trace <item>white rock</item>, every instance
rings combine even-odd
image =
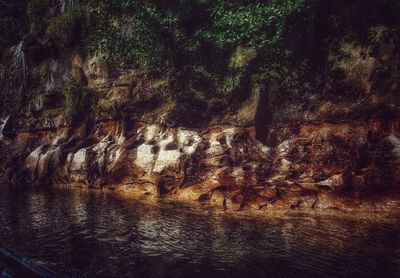
[[[86,159],[87,149],[83,148],[83,149],[78,150],[73,156],[70,169],[73,171],[77,171],[84,170],[86,166],[85,163]]]
[[[146,142],[153,140],[154,140],[157,135],[159,135],[160,131],[159,127],[155,125],[149,125],[145,130],[145,138]]]
[[[226,142],[228,147],[231,148],[232,148],[232,145],[231,144],[233,140],[234,134],[236,133],[236,129],[234,128],[227,128],[229,129],[225,129],[223,132],[226,138]]]
[[[41,155],[42,150],[42,146],[39,147],[29,154],[25,161],[25,167],[30,170],[35,170],[36,168]]]
[[[277,148],[280,154],[278,155],[281,156],[286,156],[288,153],[290,149],[290,145],[293,143],[292,140],[287,140],[283,141],[279,146],[278,144],[278,148]]]
[[[269,154],[269,153],[271,149],[265,145],[259,142],[257,146],[258,146],[259,151],[260,151],[264,154],[266,155]]]
[[[158,126],[152,125],[139,132],[144,135],[146,143],[145,143],[138,147],[137,157],[134,163],[149,173],[153,172],[158,173],[160,172],[169,166],[177,166],[181,161],[181,159],[184,154],[191,155],[195,152],[202,139],[196,131],[181,129],[176,130],[172,129],[168,129],[162,132]],[[171,143],[176,145],[174,149],[169,149],[168,147]],[[154,147],[158,149],[158,153],[151,153]],[[153,141],[151,145],[147,143]]]
[[[209,147],[206,152],[207,154],[214,155],[218,155],[223,153],[224,151],[224,150],[220,142],[216,139],[218,134],[214,133],[213,132],[210,136],[209,143]]]
[[[6,126],[7,120],[8,122],[9,117],[4,117],[6,118],[1,118],[0,121],[0,142],[3,138],[3,132],[2,134],[5,124]]]
[[[339,189],[344,186],[343,174],[336,174],[325,180],[318,183],[318,184],[322,186],[326,186],[332,189]]]
[[[291,163],[290,161],[284,158],[281,161],[281,171],[289,171]]]
[[[179,160],[182,155],[183,154],[179,151],[179,146],[177,147],[178,149],[170,150],[166,149],[168,145],[174,143],[178,144],[178,142],[174,142],[174,137],[172,133],[168,131],[163,134],[160,135],[161,139],[159,137],[158,148],[159,146],[159,151],[156,157],[156,160],[154,166],[153,172],[157,173],[162,171],[162,170],[168,166],[171,166],[179,164]]]
[[[144,169],[147,173],[151,173],[155,159],[155,154],[152,153],[152,148],[155,146],[146,144],[143,144],[138,147],[137,152],[137,156],[135,162],[135,164]]]
[[[180,129],[177,136],[178,138],[179,145],[184,148],[183,149],[184,153],[189,155],[193,154],[196,150],[199,144],[202,140],[198,133],[199,132],[181,129]]]
[[[154,172],[158,173],[168,166],[175,166],[179,164],[182,153],[181,154],[179,150],[160,150],[159,154],[155,163],[153,171]]]
[[[400,157],[400,139],[393,134],[391,134],[388,138],[388,139],[392,144],[394,148],[392,151],[396,156],[396,157]]]

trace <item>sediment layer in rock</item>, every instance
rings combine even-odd
[[[41,130],[17,133],[12,137],[1,138],[2,162],[1,177],[3,181],[19,184],[53,184],[105,189],[133,193],[138,196],[172,196],[179,200],[209,202],[231,210],[246,209],[324,209],[372,211],[394,210],[400,208],[400,137],[400,121],[396,119],[389,122],[376,121],[364,122],[306,124],[296,126],[278,125],[268,130],[269,137],[274,137],[275,146],[267,146],[256,140],[254,127],[212,126],[201,129],[173,128],[137,122],[131,126],[121,121],[106,121],[83,125],[77,128],[60,128],[57,132]]]

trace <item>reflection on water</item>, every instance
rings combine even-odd
[[[64,272],[76,270],[91,276],[180,277],[284,277],[292,276],[391,277],[400,275],[400,219],[394,217],[378,221],[356,220],[348,218],[318,217],[312,216],[251,218],[247,217],[234,217],[213,210],[162,201],[156,206],[139,204],[133,200],[99,192],[85,192],[54,189],[10,190],[4,187],[0,191],[0,241],[17,251],[57,271]]]

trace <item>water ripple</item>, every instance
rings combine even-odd
[[[267,218],[233,217],[207,208],[175,204],[161,200],[157,206],[148,206],[110,194],[52,189],[40,189],[24,190],[0,188],[0,240],[22,254],[63,273],[79,271],[89,276],[142,277],[338,277],[394,277],[400,275],[400,220],[395,218],[389,221],[375,221],[316,216],[271,217]]]

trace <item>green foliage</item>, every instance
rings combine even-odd
[[[82,99],[83,101],[82,89],[77,81],[72,77],[71,77],[66,81],[65,86],[65,91],[64,89],[65,98],[65,115],[67,119],[73,122],[74,122],[81,113],[82,111]]]
[[[257,53],[255,49],[253,48],[245,48],[239,45],[231,57],[229,63],[229,69],[233,70],[234,69],[241,69],[246,67],[249,62],[255,58],[256,58]]]
[[[281,52],[289,20],[294,16],[309,9],[311,0],[256,1],[228,0],[215,1],[211,0],[146,0],[97,0],[89,18],[87,44],[90,52],[103,54],[106,61],[124,67],[136,62],[148,72],[158,72],[171,82],[170,97],[176,101],[177,114],[185,114],[186,110],[197,108],[204,111],[211,99],[224,105],[235,99],[239,102],[251,94],[247,78],[253,64],[263,61],[285,61],[287,52]]]
[[[85,86],[82,90],[82,101],[81,106],[86,118],[90,118],[99,113],[99,101],[101,93],[95,91]]]
[[[238,72],[236,73],[232,73],[227,75],[225,78],[219,85],[216,92],[217,96],[222,100],[225,105],[229,102],[230,98],[235,91],[235,90],[239,90],[241,85],[243,74],[242,72]]]
[[[215,49],[205,50],[210,52],[231,51],[238,45],[252,46],[256,48],[276,47],[283,38],[288,18],[294,14],[301,12],[309,7],[305,0],[288,0],[282,1],[274,0],[266,2],[258,1],[224,0],[220,1],[204,0],[177,0],[173,1],[141,0],[108,1],[100,0],[100,8],[91,16],[90,25],[90,33],[91,50],[107,53],[112,61],[124,60],[124,62],[138,60],[147,68],[155,68],[171,66],[179,67],[182,59],[189,60],[184,62],[193,62],[193,55],[199,54],[205,46]],[[120,53],[124,53],[123,57]]]
[[[89,19],[88,30],[89,35],[87,39],[89,49],[93,52],[100,52],[106,55],[107,62],[111,62],[119,64],[122,66],[128,65],[135,61],[140,62],[143,68],[148,69],[157,68],[162,71],[168,63],[168,58],[163,47],[164,42],[156,23],[157,19],[156,11],[150,6],[148,1],[119,1],[100,1],[100,7],[92,12]]]
[[[298,0],[284,1],[272,0],[270,1],[217,1],[210,10],[211,20],[211,24],[199,30],[198,34],[218,45],[220,48],[241,44],[247,44],[257,48],[274,47],[282,40],[285,31],[288,18],[292,15],[308,8],[305,0]]]
[[[212,107],[234,107],[235,102],[242,102],[251,96],[252,87],[250,77],[257,74],[261,83],[275,81],[281,89],[276,99],[281,100],[291,94],[295,98],[309,88],[323,87],[324,78],[334,67],[339,68],[342,62],[339,58],[340,49],[332,52],[332,45],[337,45],[341,38],[347,42],[357,42],[360,46],[369,41],[369,28],[376,25],[400,27],[398,16],[400,9],[398,0],[267,0],[95,0],[85,1],[85,5],[57,15],[59,0],[16,0],[17,6],[11,8],[10,1],[0,0],[1,7],[7,7],[8,11],[25,9],[36,30],[44,30],[36,34],[47,44],[68,51],[84,38],[84,44],[90,53],[101,53],[105,60],[120,69],[137,65],[144,70],[147,78],[165,80],[169,88],[163,91],[171,102],[175,103],[174,114],[182,116],[188,115],[187,110],[194,111],[202,117]],[[17,21],[9,18],[7,11],[3,20],[12,27],[0,39],[0,47],[11,47],[22,34],[12,23]],[[67,97],[68,114],[74,115],[79,114],[73,107],[83,102],[82,92],[76,96],[71,82]],[[120,110],[119,104],[115,103],[115,111]]]
[[[152,0],[135,0],[113,1],[99,0],[90,14],[88,28],[87,44],[90,52],[103,54],[106,61],[124,67],[136,62],[148,72],[157,72],[169,81],[171,87],[167,92],[176,105],[172,114],[183,116],[189,111],[202,117],[208,109],[208,104],[212,98],[218,103],[226,105],[236,94],[247,93],[243,85],[243,77],[249,64],[257,55],[261,38],[267,41],[268,27],[264,20],[269,6],[268,13],[274,13],[273,8],[278,6],[277,2],[265,4],[261,2],[257,5],[241,1],[181,0],[168,1]],[[295,8],[289,5],[282,16],[295,12]],[[278,41],[277,34],[272,34],[270,40]],[[271,17],[269,25],[273,24]],[[287,3],[294,1],[283,1]]]
[[[79,6],[51,19],[48,26],[47,31],[47,36],[50,43],[54,45],[58,46],[62,48],[66,48],[72,44],[80,40],[83,31],[85,20],[85,16],[83,8]]]
[[[77,80],[76,80],[71,76],[66,80],[64,89],[65,103],[65,116],[72,124],[91,118],[95,114],[99,112],[99,93],[92,90],[79,84]]]

